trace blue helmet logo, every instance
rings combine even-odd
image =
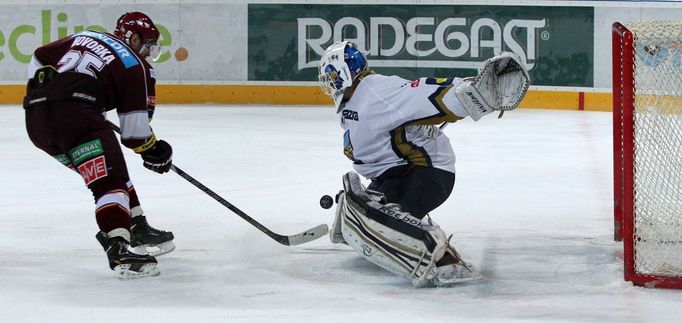
[[[343,80],[340,75],[337,69],[332,65],[327,65],[325,69],[325,74],[327,75],[328,81],[330,86],[336,90],[341,90],[343,87]]]

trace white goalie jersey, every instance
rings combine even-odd
[[[376,177],[392,167],[408,164],[438,168],[455,173],[455,156],[448,138],[437,126],[444,122],[455,122],[469,115],[455,95],[455,88],[463,81],[458,78],[422,78],[411,81],[395,76],[386,76],[378,74],[370,74],[365,77],[356,88],[350,100],[340,107],[341,126],[344,130],[344,154],[353,161],[355,170],[360,174],[369,179]]]

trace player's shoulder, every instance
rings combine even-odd
[[[360,87],[366,90],[371,89],[374,93],[378,95],[381,93],[388,93],[392,92],[397,89],[404,86],[410,82],[398,76],[392,75],[389,76],[380,74],[371,74],[364,77],[360,83]]]
[[[362,82],[366,82],[373,85],[378,84],[403,84],[408,81],[398,76],[394,75],[386,75],[374,73],[368,75],[363,78]]]

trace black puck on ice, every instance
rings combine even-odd
[[[320,206],[325,209],[328,209],[332,207],[334,203],[334,201],[331,196],[327,195],[323,195],[320,199]]]

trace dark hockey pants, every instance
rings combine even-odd
[[[82,168],[79,172],[86,181],[93,180],[87,185],[96,200],[108,193],[118,191],[126,191],[131,201],[129,207],[139,205],[134,189],[127,187],[129,177],[124,157],[117,139],[113,131],[107,122],[101,110],[85,103],[74,101],[58,101],[36,106],[27,107],[25,111],[27,132],[34,145],[60,161],[65,165],[76,170]],[[129,212],[118,207],[110,207],[96,212],[96,220],[101,231],[108,232],[116,228],[130,229],[131,220]],[[86,155],[82,160],[73,161],[73,154],[68,152],[81,144],[99,140],[103,154],[88,159]],[[105,169],[96,174],[84,175],[84,166],[95,165],[94,158],[104,156]],[[100,157],[97,162],[102,165]]]
[[[450,172],[435,168],[419,166],[400,166],[390,169],[377,178],[373,179],[368,188],[369,189],[381,192],[386,196],[388,202],[399,204],[403,210],[420,219],[446,201],[453,189],[455,181],[455,174]]]

